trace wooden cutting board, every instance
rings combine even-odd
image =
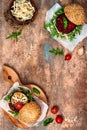
[[[43,90],[38,86],[34,84],[23,84],[20,80],[20,79],[18,75],[15,71],[15,70],[12,69],[12,68],[5,65],[3,67],[3,74],[4,80],[5,80],[10,83],[11,87],[15,82],[20,82],[18,83],[22,86],[28,87],[31,91],[33,94],[34,95],[36,96],[47,104],[47,98]],[[29,128],[24,124],[19,121],[20,120],[15,119],[5,111],[3,109],[4,114],[8,120],[12,122],[12,123],[18,127],[23,128]],[[40,94],[37,94],[32,91],[32,89],[33,87],[38,89],[40,92]]]

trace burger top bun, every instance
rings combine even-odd
[[[64,8],[64,12],[67,18],[73,23],[77,25],[81,25],[85,23],[86,19],[86,17],[84,9],[81,5],[75,3],[73,4],[68,5]]]
[[[33,101],[29,102],[31,103],[26,103],[19,112],[18,116],[19,120],[20,120],[26,123],[31,123],[29,124],[36,122],[34,121],[38,121],[36,120],[40,117],[41,113],[41,108],[37,102]]]

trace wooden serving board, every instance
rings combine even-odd
[[[28,84],[23,84],[20,80],[19,76],[18,75],[15,71],[15,70],[12,69],[12,68],[5,65],[3,67],[3,76],[6,81],[10,83],[11,87],[15,82],[20,82],[18,83],[22,86],[28,87],[31,91],[33,94],[34,95],[36,96],[47,104],[47,98],[45,94],[42,89],[38,86],[34,84],[30,84],[26,85]],[[23,128],[29,128],[24,124],[22,123],[18,120],[14,118],[5,111],[3,109],[4,114],[8,120],[12,122],[12,123],[18,127]],[[37,94],[32,91],[32,89],[33,87],[38,89],[40,92],[40,94]]]

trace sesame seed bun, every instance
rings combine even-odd
[[[64,12],[67,18],[73,23],[77,25],[81,25],[85,23],[86,19],[86,17],[84,9],[81,5],[75,3],[73,4],[68,5],[64,8]]]
[[[38,103],[34,101],[29,102],[31,103],[26,103],[23,107],[19,112],[18,116],[19,120],[20,120],[26,123],[33,123],[40,117],[41,113],[41,109]]]

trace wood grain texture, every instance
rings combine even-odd
[[[9,4],[10,0],[0,0],[0,6],[1,4],[0,13],[0,37],[1,35],[0,42],[0,66],[4,65],[2,64],[7,64],[11,67],[15,69],[16,71],[20,76],[21,81],[25,84],[29,83],[33,83],[39,85],[45,92],[48,98],[49,102],[49,110],[52,106],[53,105],[58,104],[60,109],[59,113],[63,114],[64,118],[64,121],[62,125],[57,125],[55,122],[51,124],[47,127],[45,127],[41,124],[37,127],[32,128],[29,130],[87,130],[87,53],[85,52],[83,56],[78,56],[77,52],[80,47],[87,43],[87,38],[84,39],[75,49],[72,54],[72,59],[69,61],[65,61],[63,57],[51,55],[48,50],[53,47],[56,48],[63,48],[65,54],[68,53],[68,50],[64,48],[57,42],[49,37],[49,33],[48,31],[44,29],[44,24],[45,20],[46,12],[57,0],[56,1],[52,0],[39,0],[41,1],[35,0],[37,5],[39,9],[37,17],[34,22],[29,25],[25,26],[23,29],[22,35],[20,36],[18,41],[17,43],[13,40],[9,39],[9,40],[6,39],[7,35],[14,31],[18,31],[17,30],[9,25],[5,20],[4,16],[4,12]],[[18,130],[20,129],[16,127],[6,120],[1,111],[0,112],[0,130]],[[10,87],[10,84],[5,81],[4,80],[2,76],[2,71],[0,74],[0,98],[7,92]],[[87,6],[87,4],[86,0],[80,0],[80,4],[84,5],[85,9]],[[47,117],[51,117],[55,118],[55,115],[52,115],[49,111],[47,116]],[[77,0],[75,1],[78,2]]]
[[[3,65],[3,77],[5,81],[9,82],[11,86],[16,82],[19,82],[20,85],[23,86],[27,87],[31,90],[32,94],[36,96],[43,101],[48,104],[47,98],[45,94],[42,89],[38,86],[34,84],[23,84],[20,80],[20,78],[13,68],[9,67],[10,66]],[[40,91],[40,94],[38,94],[34,93],[32,89],[35,88]]]

